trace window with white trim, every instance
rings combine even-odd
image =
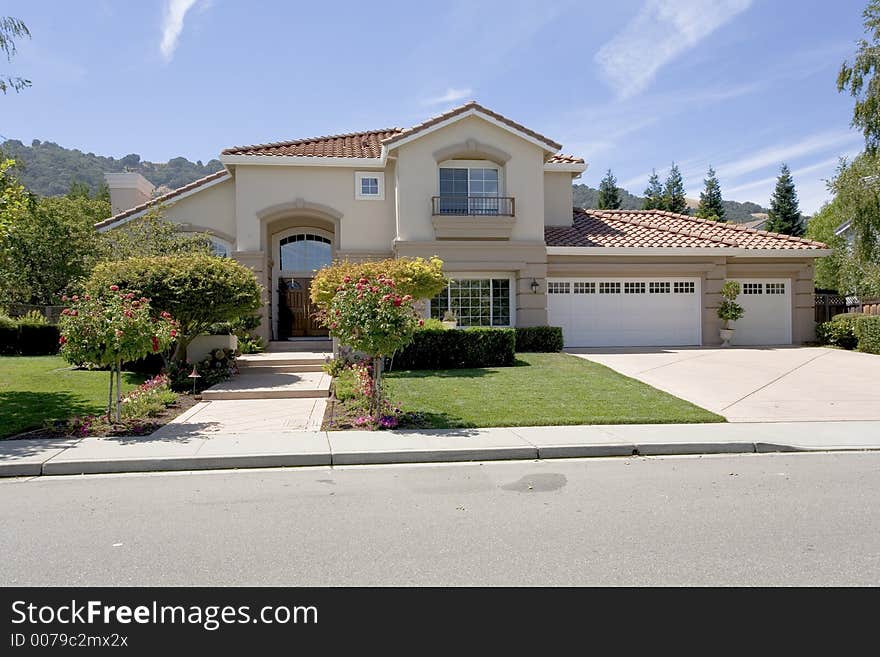
[[[747,295],[759,295],[763,293],[763,283],[743,283],[742,288],[742,294]]]
[[[785,283],[779,282],[773,282],[771,283],[766,283],[766,294],[771,295],[785,295]]]
[[[507,278],[488,278],[484,279],[472,279],[452,280],[447,288],[430,301],[430,317],[441,320],[446,311],[451,310],[456,317],[459,326],[465,327],[478,326],[511,326],[511,280]]]
[[[440,165],[439,172],[439,186],[438,213],[454,215],[498,215],[500,210],[499,200],[501,185],[501,171],[491,162],[451,160]]]
[[[573,286],[575,286],[573,290],[575,294],[594,294],[596,290],[595,282],[574,282]]]
[[[355,198],[358,200],[384,200],[384,173],[380,172],[355,172]]]
[[[548,288],[547,290],[548,294],[568,294],[570,291],[570,286],[569,282],[548,282]],[[577,286],[577,283],[574,285]]]
[[[690,294],[695,293],[695,283],[692,281],[676,281],[673,285],[673,292],[677,294]]]
[[[646,286],[644,282],[624,282],[624,294],[645,294]]]
[[[323,236],[309,233],[298,233],[282,238],[279,243],[279,252],[280,270],[289,271],[305,272],[318,270],[332,263],[332,245],[331,240]]]
[[[599,294],[619,294],[621,290],[621,284],[618,282],[599,282]]]
[[[654,294],[669,294],[671,290],[671,286],[670,282],[666,281],[659,281],[655,282],[649,282],[649,293]]]

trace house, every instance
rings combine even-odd
[[[414,126],[229,148],[219,156],[225,169],[156,198],[140,195],[136,183],[110,180],[112,198],[124,198],[128,207],[97,225],[101,231],[121,226],[159,204],[182,231],[208,231],[218,250],[251,267],[267,291],[261,334],[273,340],[326,334],[310,317],[307,290],[314,271],[336,259],[357,260],[405,256],[440,256],[454,282],[424,310],[435,318],[451,308],[463,326],[562,325],[567,346],[711,345],[720,343],[715,311],[725,279],[741,280],[746,317],[738,323],[735,341],[740,344],[796,344],[813,339],[813,260],[828,253],[822,243],[659,211],[601,211],[572,208],[572,181],[587,169],[583,158],[561,153],[561,144],[473,101]]]

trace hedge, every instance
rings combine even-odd
[[[57,325],[37,324],[26,321],[19,321],[15,319],[0,315],[0,355],[25,355],[30,356],[54,354],[58,352],[60,334]]]
[[[516,335],[516,352],[558,352],[562,350],[563,346],[563,335],[561,327],[549,326],[536,326],[534,327],[519,327],[515,329]]]
[[[874,315],[859,317],[856,323],[855,332],[858,339],[857,349],[862,352],[876,354],[880,354],[880,316]]]
[[[470,328],[461,330],[439,330],[435,329],[419,330],[415,332],[413,341],[407,347],[395,354],[390,364],[394,370],[450,369],[510,366],[515,364],[516,334],[513,328]]]

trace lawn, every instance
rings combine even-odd
[[[435,428],[601,424],[724,422],[722,417],[593,362],[565,354],[545,354],[517,353],[517,366],[508,367],[454,370],[389,372],[386,376],[386,384],[392,400],[400,404],[404,412],[418,414],[420,427]],[[350,394],[352,379],[341,378],[336,394],[343,398]]]
[[[110,373],[103,371],[72,370],[62,358],[56,356],[22,357],[0,357],[0,438],[41,427],[45,421],[99,413],[106,409]],[[131,389],[143,382],[145,377],[129,373],[123,373],[123,392]]]

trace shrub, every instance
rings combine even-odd
[[[21,318],[13,318],[0,314],[0,355],[50,355],[58,352],[60,333],[58,327],[48,324],[42,314],[32,312]]]
[[[537,326],[535,327],[519,327],[515,329],[516,335],[516,352],[558,352],[562,350],[563,346],[563,333],[561,327],[545,326]]]
[[[859,341],[856,335],[856,324],[858,320],[865,316],[860,313],[847,313],[837,315],[829,321],[818,325],[816,330],[817,336],[817,340],[822,344],[831,345],[850,350],[855,349]]]
[[[397,370],[477,368],[484,367],[510,366],[515,363],[516,334],[514,329],[504,328],[471,328],[462,330],[420,330],[415,332],[412,342],[397,353],[392,360],[392,366]]]
[[[4,314],[0,314],[0,355],[12,355],[18,353],[18,323],[13,319]]]
[[[166,372],[169,378],[169,384],[172,389],[179,392],[194,391],[198,392],[227,380],[239,372],[234,351],[230,349],[216,349],[205,358],[193,365],[182,361],[170,361]],[[189,376],[194,366],[200,377],[193,381]]]
[[[167,407],[174,403],[178,396],[170,388],[170,382],[168,376],[163,374],[150,379],[122,398],[122,416],[128,418],[144,418],[157,416]]]
[[[744,314],[744,309],[740,304],[736,303],[736,299],[739,295],[741,291],[740,284],[736,281],[727,281],[722,285],[721,292],[722,299],[717,310],[717,316],[724,321],[724,327],[729,329],[729,322],[738,320],[742,318]]]
[[[855,332],[858,339],[857,349],[861,352],[876,354],[880,354],[880,316],[874,315],[868,315],[858,318],[855,322]]]
[[[351,280],[387,278],[395,282],[397,292],[402,295],[409,295],[416,299],[428,299],[434,297],[445,288],[448,282],[442,271],[442,261],[438,258],[434,257],[427,260],[420,258],[403,258],[355,263],[347,261],[339,262],[318,272],[311,283],[310,292],[312,302],[321,307],[327,307],[346,277]]]
[[[446,330],[446,328],[443,324],[441,320],[433,318],[424,319],[424,323],[416,330]]]

